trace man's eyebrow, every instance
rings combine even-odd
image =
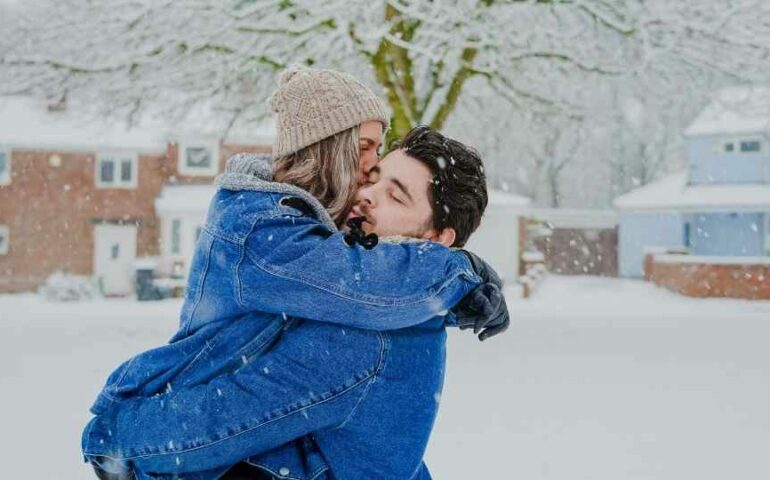
[[[407,196],[411,203],[415,203],[411,195],[407,186],[402,183],[402,182],[395,178],[390,178],[389,180],[393,183]]]

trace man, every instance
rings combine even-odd
[[[228,474],[233,479],[252,469],[281,478],[430,478],[421,461],[437,410],[443,379],[445,322],[455,323],[453,312],[414,327],[386,333],[366,331],[307,321],[290,322],[282,337],[268,352],[204,384],[176,391],[167,399],[130,399],[112,412],[117,432],[110,432],[111,453],[149,478],[163,478],[160,474],[180,474],[185,478],[219,478],[230,461],[248,458]],[[406,137],[401,145],[371,170],[367,185],[359,193],[351,217],[365,215],[364,231],[389,236],[400,234],[432,242],[421,242],[422,251],[450,246],[462,246],[479,223],[487,202],[483,168],[476,152],[426,127],[418,127]],[[508,322],[501,322],[489,334],[504,330]],[[129,447],[135,454],[120,455]],[[362,275],[361,282],[377,280]],[[483,305],[489,312],[498,305]]]

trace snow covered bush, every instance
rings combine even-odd
[[[49,301],[75,301],[90,300],[100,296],[99,290],[90,277],[61,273],[63,272],[56,272],[48,277],[44,285],[40,287],[39,294]]]

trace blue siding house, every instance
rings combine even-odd
[[[670,249],[684,250],[693,255],[728,257],[767,257],[770,251],[770,89],[754,87],[741,87],[722,90],[684,132],[688,147],[688,168],[631,191],[615,199],[615,207],[620,211],[619,244],[619,275],[626,277],[642,277],[644,256],[650,251]]]

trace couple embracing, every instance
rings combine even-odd
[[[461,248],[479,224],[488,201],[482,160],[474,150],[427,127],[416,127],[380,160],[379,151],[389,119],[381,99],[354,78],[339,72],[307,69],[285,71],[269,103],[278,120],[271,163],[243,153],[230,158],[218,184],[191,266],[179,329],[168,344],[140,354],[122,364],[111,374],[91,409],[95,415],[82,434],[83,455],[101,479],[296,479],[430,479],[423,457],[437,411],[444,376],[446,327],[470,328],[482,339],[504,332],[510,323],[498,276],[483,260]]]

